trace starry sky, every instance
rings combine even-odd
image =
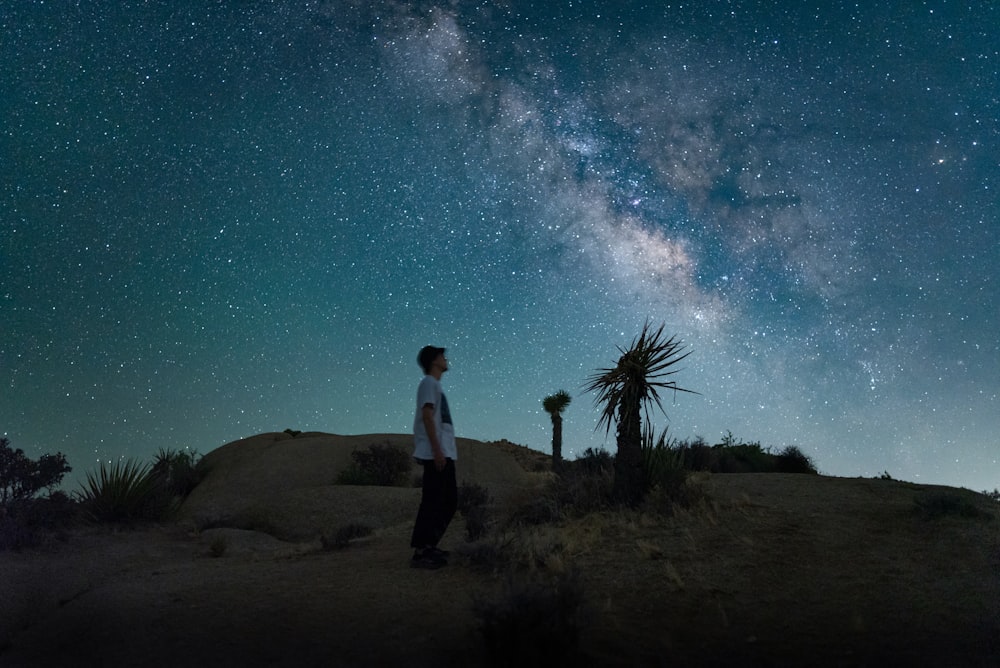
[[[1000,46],[998,4],[982,2],[607,2],[331,1],[66,3],[23,0],[0,7],[0,432],[33,457],[61,450],[79,477],[102,461],[151,457],[161,448],[211,450],[233,439],[287,428],[349,434],[411,431],[420,346],[446,346],[452,367],[444,381],[459,436],[549,448],[551,423],[540,401],[561,388],[574,397],[565,414],[565,451],[614,446],[614,434],[596,430],[599,411],[581,387],[594,370],[611,365],[648,320],[681,339],[690,353],[675,380],[700,394],[668,394],[654,425],[675,437],[719,442],[726,433],[776,449],[797,444],[826,475],[878,476],[991,491],[1000,484]]]

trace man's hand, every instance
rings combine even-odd
[[[424,426],[431,444],[435,466],[438,471],[443,471],[446,465],[446,459],[441,448],[435,428],[434,415],[434,405],[429,403],[423,406],[421,415]]]

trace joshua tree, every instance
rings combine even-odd
[[[571,397],[566,391],[561,390],[551,395],[547,396],[543,399],[543,409],[550,414],[553,426],[552,447],[552,470],[557,472],[561,470],[562,460],[561,450],[562,446],[562,413],[571,402]]]
[[[647,423],[650,419],[650,408],[653,403],[666,415],[658,391],[662,389],[698,394],[677,386],[675,381],[665,379],[678,372],[675,365],[688,356],[689,352],[682,354],[683,346],[674,336],[666,340],[663,335],[664,324],[654,331],[647,320],[640,334],[627,349],[618,348],[621,354],[616,366],[599,370],[589,378],[585,387],[586,391],[596,391],[595,405],[603,408],[597,429],[603,424],[609,433],[612,422],[617,422],[617,454],[615,462],[614,493],[617,499],[630,505],[635,505],[643,499],[646,489],[642,466],[642,415],[644,411]]]

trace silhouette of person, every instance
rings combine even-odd
[[[410,544],[415,549],[410,565],[418,568],[437,569],[447,564],[448,553],[438,548],[438,544],[445,533],[457,509],[457,488],[456,469],[457,447],[451,414],[446,397],[442,390],[441,377],[449,368],[444,347],[426,346],[419,351],[417,360],[425,375],[418,386],[414,426],[414,458],[423,465],[422,494]]]

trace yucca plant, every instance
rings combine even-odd
[[[564,389],[543,398],[543,408],[550,416],[553,425],[552,448],[552,470],[558,472],[562,470],[562,414],[571,402],[571,396]]]
[[[161,478],[154,474],[150,466],[129,458],[107,465],[102,461],[97,472],[88,471],[79,496],[84,511],[98,522],[127,522],[160,519],[169,503],[169,496],[161,483]]]
[[[588,379],[585,390],[598,392],[594,403],[603,409],[597,428],[604,424],[608,432],[613,421],[617,423],[617,455],[615,459],[615,496],[619,501],[636,506],[645,494],[642,463],[642,414],[649,421],[650,408],[653,403],[665,414],[658,390],[665,389],[679,392],[698,393],[677,386],[676,381],[666,379],[679,371],[674,367],[691,353],[683,351],[683,345],[675,337],[665,338],[663,333],[664,325],[653,331],[648,320],[640,334],[626,350],[619,347],[621,355],[616,366],[599,370]]]

